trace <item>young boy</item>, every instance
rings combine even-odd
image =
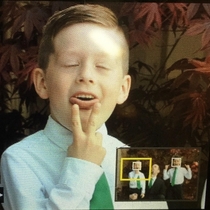
[[[38,68],[34,70],[34,85],[39,96],[44,99],[49,99],[51,113],[44,129],[28,137],[6,150],[2,157],[2,184],[4,188],[5,196],[3,207],[7,210],[35,210],[48,209],[52,210],[63,209],[113,209],[113,204],[109,202],[109,192],[105,191],[106,186],[101,184],[101,179],[106,185],[105,173],[111,193],[112,201],[114,200],[116,156],[116,147],[122,147],[123,143],[108,135],[104,124],[111,114],[117,104],[123,103],[127,98],[132,80],[128,74],[128,46],[122,30],[119,26],[115,15],[108,9],[98,5],[76,5],[57,13],[50,18],[44,29],[39,51]]]
[[[165,165],[165,169],[163,171],[163,179],[165,180],[170,179],[170,185],[168,189],[167,190],[167,199],[183,199],[182,184],[183,186],[184,180],[185,178],[190,180],[192,177],[192,172],[190,166],[185,164],[185,167],[181,167],[181,158],[179,157],[173,157],[171,160],[171,164],[172,168],[168,169],[169,167],[169,165]]]
[[[135,161],[137,162],[133,162],[134,168],[133,166],[132,171],[129,172],[128,176],[130,180],[129,183],[129,199],[134,200],[139,200],[143,198],[144,198],[145,194],[145,177],[143,173],[141,171],[141,162],[139,161]]]

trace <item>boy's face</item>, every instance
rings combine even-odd
[[[155,163],[152,167],[152,174],[157,175],[160,171],[159,166],[156,164]]]
[[[173,165],[176,166],[180,166],[181,164],[181,159],[179,158],[174,158],[173,161]]]
[[[85,128],[92,110],[92,106],[97,102],[101,103],[101,110],[97,118],[97,128],[99,128],[109,117],[114,109],[115,105],[123,103],[127,98],[130,87],[130,76],[123,74],[122,64],[123,58],[122,56],[123,52],[120,38],[118,32],[94,24],[84,23],[80,23],[68,27],[59,32],[54,39],[54,46],[55,52],[50,56],[49,63],[46,73],[43,77],[42,82],[44,90],[44,97],[42,95],[43,91],[39,94],[42,98],[49,98],[50,102],[51,116],[58,122],[71,130],[71,108],[74,103],[78,104],[80,108],[80,116],[83,129]]]
[[[139,162],[135,162],[134,165],[134,170],[141,170],[141,163]]]

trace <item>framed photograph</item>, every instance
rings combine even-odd
[[[142,191],[145,192],[145,197],[136,201],[135,202],[152,201],[160,201],[164,200],[176,202],[183,202],[190,203],[199,202],[199,199],[201,196],[203,185],[201,185],[201,181],[207,179],[207,173],[200,170],[202,166],[202,162],[200,157],[201,153],[201,148],[198,147],[192,148],[143,148],[133,147],[135,148],[121,148],[117,149],[116,174],[115,198],[116,202],[133,202],[135,201],[129,200],[129,183],[134,179],[129,179],[128,175],[132,170],[136,170],[136,168],[141,168],[140,172],[144,174],[144,179],[140,180],[145,182],[145,185],[142,185]],[[178,165],[180,169],[179,175],[181,178],[177,183],[181,195],[183,196],[178,198],[170,195],[170,190],[172,183],[172,172]],[[153,183],[153,187],[157,189],[161,184],[164,189],[162,192],[157,190],[157,194],[161,192],[163,194],[152,198],[149,194],[151,191],[149,188],[149,183],[152,177],[156,177]],[[133,205],[138,205],[134,203]]]

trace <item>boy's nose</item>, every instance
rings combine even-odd
[[[94,77],[92,68],[89,66],[84,66],[83,68],[82,66],[77,77],[77,82],[79,83],[83,83],[81,82],[86,83],[94,83]]]
[[[94,83],[93,79],[89,78],[90,79],[80,76],[77,81],[80,82],[78,83],[85,82]]]

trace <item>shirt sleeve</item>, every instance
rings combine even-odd
[[[165,168],[163,171],[163,179],[166,180],[170,178],[169,173]]]
[[[189,168],[185,169],[187,168],[184,168],[184,174],[185,178],[190,179],[192,178],[192,172],[190,166]]]
[[[145,194],[146,183],[145,180],[145,176],[142,172],[141,176],[142,180],[141,182],[142,186],[142,193]]]
[[[85,161],[74,158],[67,157],[64,162],[63,167],[60,174],[59,181],[51,188],[49,195],[39,178],[27,162],[16,154],[7,153],[5,152],[2,157],[2,161],[1,164],[2,168],[1,173],[2,177],[2,181],[1,183],[4,188],[4,202],[3,206],[5,210],[50,210],[73,209],[89,209],[89,204],[93,194],[96,184],[103,172],[102,168],[95,164]]]

